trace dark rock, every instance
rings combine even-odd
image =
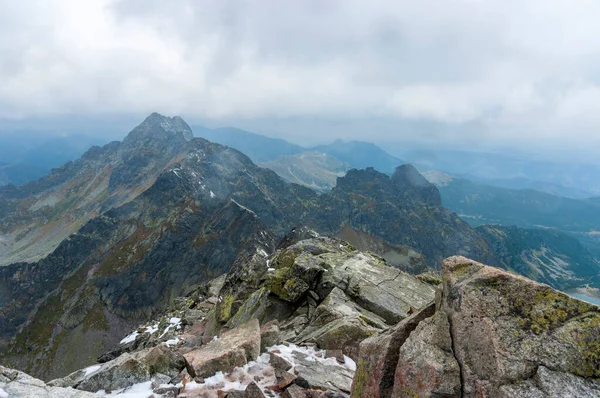
[[[244,392],[244,398],[265,398],[265,395],[255,382],[251,382],[246,388]]]
[[[292,364],[290,363],[285,359],[278,355],[271,352],[269,352],[270,362],[271,366],[273,366],[273,368],[281,370],[286,371],[290,370],[292,368]]]
[[[299,386],[295,384],[293,384],[287,388],[281,395],[282,398],[307,398],[307,391]]]
[[[253,320],[249,322],[225,333],[219,338],[211,341],[205,345],[184,355],[187,362],[187,368],[190,375],[194,376],[206,377],[214,375],[218,371],[229,372],[234,368],[245,364],[250,361],[254,361],[260,354],[260,332],[258,320]]]
[[[285,370],[281,369],[275,368],[275,374],[277,382],[277,384],[280,389],[284,389],[292,383],[293,383],[297,376]]]
[[[338,363],[343,364],[345,363],[345,359],[342,350],[326,350],[326,358],[335,358]]]

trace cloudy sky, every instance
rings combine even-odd
[[[69,117],[112,118],[158,111],[167,115],[180,114],[192,123],[201,122],[212,126],[236,125],[295,140],[321,140],[325,137],[360,138],[383,142],[419,140],[466,145],[482,142],[497,146],[600,149],[600,3],[596,0],[561,1],[543,0],[376,0],[304,1],[258,0],[254,1],[146,0],[0,0],[0,120],[17,123],[48,118],[59,121]]]

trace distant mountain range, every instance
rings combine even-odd
[[[342,177],[351,169],[350,164],[342,161],[337,158],[322,152],[304,152],[294,155],[280,156],[274,160],[269,162],[258,163],[260,166],[268,168],[274,171],[286,181],[306,186],[318,192],[327,192],[336,185],[336,181],[338,177]]]
[[[326,174],[336,171],[342,162],[348,164],[350,168],[362,169],[368,167],[372,167],[381,172],[391,175],[398,166],[406,162],[391,155],[373,143],[358,141],[349,141],[337,140],[330,144],[313,147],[303,147],[293,144],[281,139],[276,139],[234,128],[228,128],[208,129],[201,126],[194,126],[193,129],[196,135],[217,143],[229,146],[244,153],[257,163],[266,163],[277,161],[273,164],[279,171],[282,163],[297,168],[308,163],[301,157],[294,157],[294,155],[306,153],[319,153],[328,155],[340,162],[329,159],[330,166],[325,170]],[[304,185],[311,186],[311,181],[307,181]],[[280,160],[277,159],[284,155],[286,159]],[[301,183],[302,179],[294,181]],[[287,175],[281,176],[287,179]]]
[[[256,165],[246,155],[230,147],[195,137],[183,119],[151,114],[122,141],[92,147],[80,158],[53,170],[44,178],[19,186],[0,187],[0,311],[0,361],[45,377],[60,376],[94,361],[101,354],[114,348],[125,332],[163,312],[173,300],[244,261],[271,253],[288,232],[304,226],[324,235],[342,236],[358,248],[374,251],[391,265],[416,273],[439,268],[442,258],[458,254],[524,273],[561,288],[600,283],[598,263],[571,241],[546,230],[530,232],[519,229],[474,229],[443,205],[439,190],[410,165],[397,166],[391,175],[370,168],[349,170],[329,192],[319,194],[301,185],[288,183],[271,170]],[[351,144],[352,150],[380,151],[370,146]],[[321,253],[315,245],[312,254]],[[293,255],[284,261],[295,262]]]
[[[456,212],[471,224],[476,225],[495,223],[506,225],[515,225],[525,227],[550,227],[572,232],[587,232],[600,229],[600,201],[571,199],[538,191],[526,189],[507,189],[470,181],[465,179],[438,172],[428,172],[423,174],[428,180],[436,185],[440,191],[444,206]]]
[[[415,150],[402,152],[402,157],[417,167],[421,171],[439,170],[456,176],[490,185],[513,189],[534,189],[553,194],[578,199],[594,196],[600,196],[600,166],[596,165],[578,163],[576,160],[572,162],[552,161],[540,161],[523,156],[519,157],[501,154],[470,151],[446,150]]]
[[[42,132],[28,131],[21,132],[6,132],[0,135],[0,185],[12,184],[19,185],[42,177],[48,173],[51,169],[78,158],[93,145],[102,145],[107,142],[101,139],[83,135],[72,135],[65,137],[56,137]]]

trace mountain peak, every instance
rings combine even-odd
[[[191,129],[187,123],[179,116],[171,117],[167,117],[155,112],[146,117],[146,118],[143,122],[131,131],[125,139],[124,142],[151,139],[176,139],[188,141],[194,137]]]
[[[391,178],[391,179],[395,186],[400,192],[407,193],[409,192],[419,200],[428,204],[436,206],[441,206],[442,204],[440,194],[436,187],[420,174],[416,168],[409,164],[404,164],[396,168]]]

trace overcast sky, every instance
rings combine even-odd
[[[292,139],[359,138],[381,141],[409,140],[421,135],[430,141],[472,144],[478,141],[511,146],[600,149],[600,1],[504,0],[377,0],[303,1],[261,0],[251,1],[57,0],[0,0],[0,119],[25,121],[37,118],[72,116],[109,117],[146,114],[155,111],[213,125],[237,125]]]

